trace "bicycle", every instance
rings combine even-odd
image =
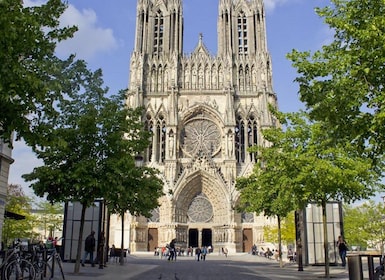
[[[30,258],[36,272],[35,279],[40,280],[50,279],[51,280],[56,279],[60,279],[65,280],[65,278],[62,263],[60,256],[55,247],[51,249],[48,249],[43,246],[37,245],[33,247],[33,252]],[[57,267],[59,267],[59,270],[55,269],[55,262]]]
[[[4,261],[0,266],[1,275],[3,280],[34,280],[36,273],[32,263],[27,260],[22,258],[20,254],[20,244],[16,243],[14,247],[6,252]]]
[[[57,252],[56,247],[51,248],[53,249],[48,249],[48,256],[47,263],[52,262],[52,276],[54,276],[55,270],[55,263],[58,265],[61,277],[62,280],[65,280],[65,276],[64,274],[62,261],[59,253]],[[58,277],[57,279],[59,279]]]

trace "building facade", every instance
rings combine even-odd
[[[12,156],[12,150],[8,144],[3,142],[0,138],[0,240],[2,240],[2,236],[4,220],[5,212],[5,207],[7,199],[8,180],[10,168],[10,166],[13,162],[14,161],[11,156]]]
[[[153,133],[152,142],[145,154],[145,164],[161,170],[165,196],[161,198],[159,208],[155,209],[151,218],[130,218],[130,251],[146,251],[158,246],[163,246],[175,237],[180,247],[213,246],[215,251],[225,246],[230,252],[249,251],[253,244],[263,241],[263,227],[269,220],[251,213],[240,213],[236,211],[239,195],[235,187],[235,178],[249,174],[257,160],[256,155],[246,150],[253,145],[267,145],[262,136],[261,130],[277,125],[269,109],[269,104],[277,108],[277,98],[272,85],[272,63],[267,47],[264,4],[262,0],[218,0],[218,48],[217,55],[210,54],[203,41],[203,35],[198,36],[195,50],[186,56],[183,52],[183,0],[138,0],[135,44],[130,63],[130,78],[127,105],[131,107],[144,106],[145,113],[143,117],[146,128]]]

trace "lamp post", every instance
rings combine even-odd
[[[121,218],[122,219],[121,224],[122,228],[121,243],[121,249],[120,260],[120,265],[123,265],[124,263],[124,213],[122,213]],[[141,154],[136,154],[134,158],[135,162],[135,167],[138,168],[142,167],[143,165],[143,156],[139,155]]]

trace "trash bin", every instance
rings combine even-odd
[[[349,255],[351,256],[347,256],[348,260],[348,266],[349,276],[349,280],[363,280],[363,279],[362,261],[360,255]]]

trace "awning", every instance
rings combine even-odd
[[[22,215],[16,213],[10,212],[6,210],[4,216],[6,218],[17,220],[22,220],[26,218],[24,217],[26,216]]]

